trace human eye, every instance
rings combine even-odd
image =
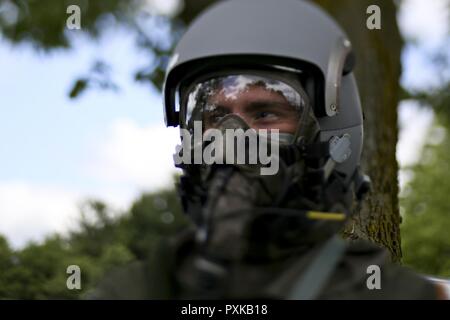
[[[277,117],[278,117],[276,113],[271,111],[261,111],[257,113],[255,117],[257,119],[268,120],[273,119],[277,119]]]

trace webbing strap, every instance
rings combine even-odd
[[[336,266],[345,252],[346,247],[346,243],[339,235],[335,235],[324,244],[315,258],[302,275],[297,283],[296,283],[288,296],[288,299],[301,300],[311,300],[317,297],[331,276]]]

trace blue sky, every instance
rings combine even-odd
[[[75,51],[59,51],[49,54],[38,54],[27,46],[13,47],[4,41],[0,41],[0,138],[0,190],[7,190],[0,194],[0,212],[3,222],[0,226],[0,232],[7,235],[14,245],[21,245],[28,239],[39,239],[48,231],[63,231],[71,224],[66,218],[76,216],[77,206],[82,199],[89,197],[100,198],[123,210],[140,191],[156,189],[169,183],[172,169],[171,154],[176,142],[176,130],[164,130],[161,98],[158,92],[150,86],[136,84],[132,77],[132,71],[147,64],[149,60],[143,53],[135,50],[132,36],[122,29],[112,29],[97,43],[93,43],[83,36],[75,36]],[[120,92],[90,90],[76,100],[70,100],[67,95],[74,79],[87,71],[93,60],[101,58],[114,65],[114,79],[120,87]],[[158,156],[158,150],[164,154]]]
[[[66,230],[72,226],[81,200],[90,197],[103,199],[118,209],[125,209],[138,194],[145,190],[153,190],[170,184],[173,170],[172,155],[177,139],[177,130],[164,128],[161,99],[158,92],[148,86],[138,85],[132,80],[132,71],[147,64],[148,58],[145,54],[134,49],[133,39],[125,30],[111,29],[97,44],[82,36],[75,35],[75,49],[71,51],[59,51],[49,54],[38,54],[26,46],[12,47],[0,37],[0,217],[0,233],[5,234],[14,246],[18,247],[30,240],[40,240],[49,232]],[[434,71],[429,69],[426,54],[436,49],[448,36],[442,11],[444,1],[407,0],[398,16],[404,35],[418,39],[418,46],[407,48],[403,55],[404,68],[403,83],[410,87],[421,87],[434,81]],[[401,133],[397,157],[402,164],[409,164],[417,160],[424,135],[432,120],[432,113],[421,110],[409,102],[400,107]],[[121,90],[117,93],[107,91],[91,90],[73,102],[66,96],[74,79],[87,71],[93,59],[103,58],[114,66],[113,75]]]
[[[146,125],[159,122],[162,116],[159,96],[150,88],[137,85],[132,81],[130,71],[145,63],[145,57],[139,56],[132,49],[131,37],[124,32],[112,36],[107,35],[108,41],[104,40],[94,46],[84,39],[77,41],[76,51],[60,51],[49,56],[38,55],[28,47],[12,48],[3,42],[0,51],[0,67],[2,71],[0,78],[0,89],[2,93],[2,107],[0,122],[0,137],[2,152],[7,157],[2,157],[0,179],[30,179],[34,181],[53,179],[58,183],[69,177],[75,181],[79,180],[77,169],[80,154],[84,153],[89,142],[100,138],[106,131],[106,126],[114,119],[126,117],[132,118],[138,125]],[[120,68],[114,72],[123,91],[119,93],[91,90],[75,102],[66,97],[74,78],[84,73],[90,64],[92,57],[106,58]]]

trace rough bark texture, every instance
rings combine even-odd
[[[397,126],[397,106],[400,92],[399,81],[401,70],[400,59],[402,44],[396,21],[396,7],[393,1],[355,0],[317,0],[316,2],[330,13],[338,21],[348,34],[356,52],[357,62],[355,71],[365,116],[365,132],[362,167],[372,180],[372,190],[359,211],[346,229],[345,234],[351,237],[369,239],[381,244],[390,250],[394,261],[400,260],[401,256],[400,229],[401,218],[399,214],[398,201],[398,184],[397,175],[398,167],[396,159],[396,147],[398,131]],[[366,26],[366,19],[370,16],[366,12],[368,5],[378,5],[381,10],[381,30],[369,30]]]

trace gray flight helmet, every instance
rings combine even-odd
[[[179,113],[176,106],[181,94],[183,84],[193,80],[197,75],[226,68],[240,66],[274,67],[299,70],[313,80],[304,84],[320,126],[320,141],[328,141],[333,137],[350,136],[351,154],[338,164],[335,169],[344,174],[348,183],[352,180],[359,165],[363,140],[363,118],[357,85],[352,71],[355,59],[349,39],[337,23],[321,9],[308,1],[300,0],[229,0],[214,4],[195,19],[177,45],[168,66],[164,86],[165,120],[167,126],[176,126],[180,124]]]

